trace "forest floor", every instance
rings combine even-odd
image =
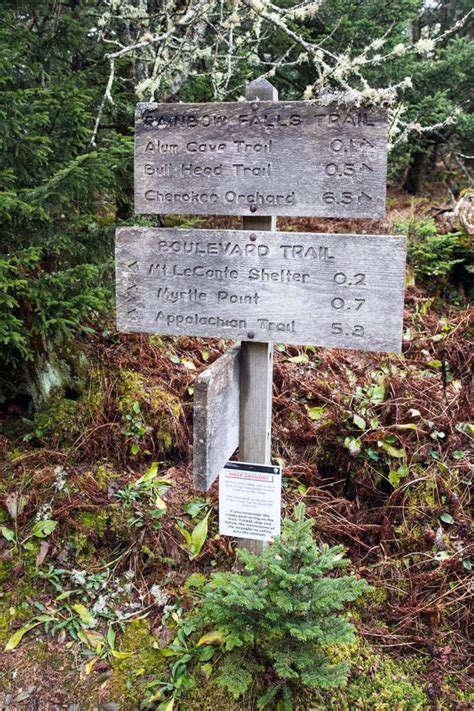
[[[218,536],[216,486],[203,496],[192,489],[192,411],[194,378],[230,346],[226,341],[118,334],[106,325],[77,346],[77,388],[67,390],[49,407],[31,414],[21,402],[11,403],[0,413],[0,520],[4,533],[0,540],[0,645],[13,647],[0,660],[0,708],[6,710],[124,711],[144,708],[170,667],[161,651],[172,639],[176,623],[192,606],[203,575],[236,567],[235,542]],[[406,291],[403,353],[395,355],[277,345],[275,351],[273,406],[273,458],[284,466],[283,513],[290,515],[296,503],[304,501],[317,541],[344,545],[354,573],[366,579],[374,588],[351,612],[361,638],[348,652],[352,667],[346,688],[300,698],[299,709],[473,709],[471,625],[473,543],[470,505],[472,434],[472,310],[461,293],[434,285],[427,291],[411,279]],[[415,202],[394,192],[389,198],[390,214],[385,222],[310,220],[283,221],[280,230],[392,233],[397,220],[412,213],[429,216],[434,196]],[[212,675],[176,699],[178,709],[255,709],[251,697],[235,703],[213,684]],[[192,533],[210,511],[204,540],[193,540]]]

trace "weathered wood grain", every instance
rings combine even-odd
[[[193,483],[195,488],[201,491],[207,491],[239,445],[240,379],[240,365],[241,359],[240,346],[236,345],[216,360],[213,364],[197,377],[194,388],[193,427]]]
[[[144,214],[163,213],[248,215],[308,215],[338,217],[383,217],[385,208],[387,135],[387,113],[385,109],[346,108],[333,106],[320,106],[316,102],[256,101],[196,104],[138,103],[136,111],[135,165],[135,212]]]
[[[319,234],[308,233],[162,229],[127,227],[118,229],[116,235],[117,323],[121,331],[175,334],[257,341],[296,343],[374,351],[399,351],[401,345],[406,244],[404,236]]]

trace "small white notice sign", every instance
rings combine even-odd
[[[229,461],[225,466],[219,477],[219,533],[223,535],[254,540],[269,541],[280,535],[281,499],[281,467],[273,465],[263,465]]]

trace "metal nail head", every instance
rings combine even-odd
[[[247,333],[247,337],[250,339],[253,339],[255,337],[255,333],[252,331],[251,331]]]
[[[256,241],[257,237],[256,234],[252,233],[249,238],[251,242],[252,241]]]
[[[251,108],[254,112],[255,111],[258,109],[258,103],[256,102],[252,102],[251,104]]]
[[[252,212],[256,212],[257,210],[257,206],[255,204],[251,204],[253,205],[250,205],[250,211]]]

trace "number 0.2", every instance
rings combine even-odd
[[[355,325],[349,328],[349,332],[345,332],[343,324],[338,322],[331,323],[331,334],[334,335],[342,335],[342,334],[355,336],[356,337],[364,337],[364,327],[361,325]]]

